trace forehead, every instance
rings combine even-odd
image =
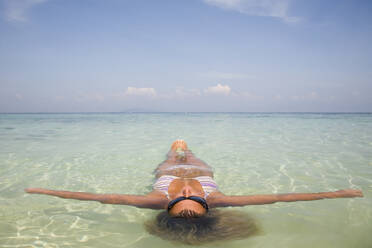
[[[198,203],[194,201],[187,199],[186,199],[175,204],[169,213],[172,215],[176,215],[180,212],[184,210],[190,210],[195,212],[199,214],[204,214],[206,211],[201,204]]]

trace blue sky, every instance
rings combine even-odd
[[[372,1],[322,0],[164,0],[151,1],[139,0],[0,0],[0,112],[101,112],[132,111],[164,111],[283,112],[372,112]]]

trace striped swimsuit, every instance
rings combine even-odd
[[[179,179],[180,177],[175,176],[171,175],[164,175],[160,177],[159,177],[153,185],[153,189],[156,190],[163,192],[169,199],[168,190],[169,186],[171,182],[175,179]],[[205,199],[211,193],[215,191],[217,191],[217,185],[213,178],[209,176],[201,176],[192,178],[189,179],[194,179],[198,181],[201,185],[205,194]]]

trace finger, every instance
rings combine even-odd
[[[30,193],[34,190],[31,188],[27,188],[23,190],[27,193]]]
[[[356,195],[360,197],[364,197],[363,192],[360,190],[356,190]]]

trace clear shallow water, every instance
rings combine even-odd
[[[185,139],[195,154],[213,167],[215,171],[215,179],[224,194],[258,194],[326,191],[347,188],[363,189],[364,198],[326,200],[310,202],[280,203],[270,205],[236,208],[254,217],[263,231],[261,235],[242,240],[213,243],[201,247],[372,247],[372,135],[372,114],[242,114],[215,113],[205,114],[178,114],[166,113],[159,114],[0,114],[0,247],[175,247],[172,243],[150,235],[144,230],[143,222],[155,215],[157,211],[124,206],[103,205],[99,203],[68,200],[53,197],[24,194],[23,189],[29,187],[41,187],[64,190],[109,193],[143,194],[151,190],[154,168],[164,159],[172,141],[178,138]]]

